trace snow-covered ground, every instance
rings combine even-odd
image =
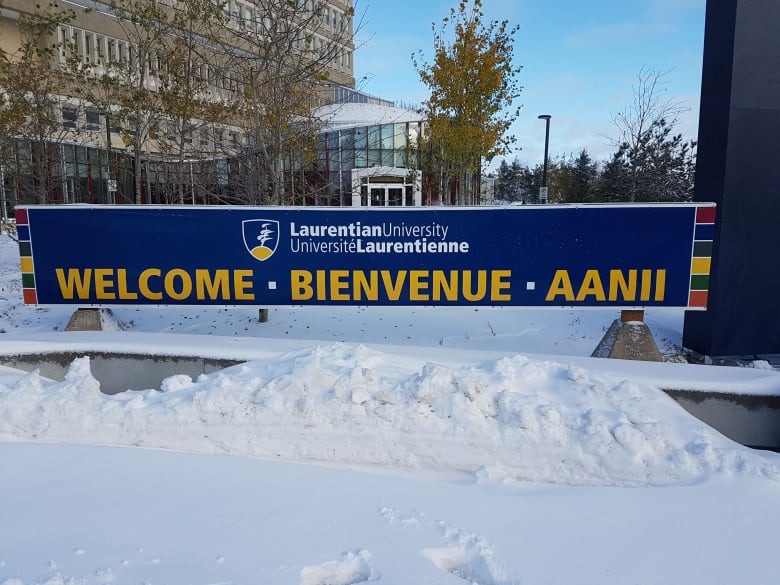
[[[23,307],[16,244],[0,236],[0,352],[90,349],[229,357],[250,361],[197,379],[174,374],[157,388],[140,388],[114,395],[102,394],[86,357],[75,360],[63,382],[5,368],[0,377],[0,585],[154,584],[171,585],[251,584],[346,585],[361,583],[445,585],[463,583],[482,585],[777,584],[780,580],[776,549],[780,512],[780,455],[744,449],[686,413],[658,387],[709,388],[780,394],[780,374],[761,362],[742,368],[620,362],[588,357],[617,313],[505,309],[299,308],[271,309],[269,323],[258,323],[256,309],[114,309],[120,330],[95,333],[62,332],[73,309]],[[652,311],[646,318],[665,354],[676,354],[681,340],[682,312]]]

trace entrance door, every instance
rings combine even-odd
[[[362,202],[362,206],[382,207],[393,206],[414,206],[413,191],[412,185],[400,185],[396,183],[371,183],[369,190],[371,200],[367,201],[366,192],[363,193]]]

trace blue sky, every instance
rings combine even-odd
[[[605,158],[614,150],[605,136],[615,135],[612,115],[630,105],[637,74],[645,67],[668,73],[664,76],[666,95],[682,102],[689,110],[681,115],[679,129],[687,137],[696,139],[706,0],[483,0],[483,9],[488,20],[507,20],[520,27],[515,37],[515,65],[523,66],[517,81],[523,88],[519,100],[522,110],[510,133],[516,136],[515,152],[506,157],[532,166],[543,159],[544,121],[536,119],[539,114],[551,114],[550,155],[577,153],[584,147],[596,158]],[[356,22],[362,17],[362,26],[356,37],[355,71],[358,87],[371,94],[406,103],[422,103],[428,94],[412,65],[411,54],[421,49],[428,62],[432,56],[432,23],[439,25],[458,0],[355,0]]]

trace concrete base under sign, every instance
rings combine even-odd
[[[74,312],[65,328],[66,331],[100,331],[109,330],[116,331],[122,328],[119,322],[113,314],[110,309],[80,308]]]
[[[616,319],[612,324],[594,351],[592,357],[661,362],[663,359],[650,330],[646,323],[639,321]]]

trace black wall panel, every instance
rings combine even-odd
[[[683,341],[685,346],[710,356],[742,356],[780,353],[780,2],[776,0],[709,0],[707,5],[695,201],[716,201],[718,206],[708,311],[686,313]]]

